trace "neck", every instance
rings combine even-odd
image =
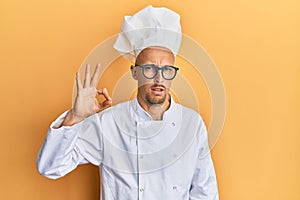
[[[150,104],[140,96],[138,94],[137,97],[138,102],[143,109],[151,116],[153,120],[162,120],[163,115],[166,110],[170,107],[170,104],[169,95],[166,99],[162,104]]]

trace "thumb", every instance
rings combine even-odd
[[[96,112],[99,112],[112,105],[112,100],[106,100],[100,103],[98,103],[98,108]]]
[[[110,106],[112,104],[112,100],[110,99],[111,100],[106,100],[102,102],[102,107]]]

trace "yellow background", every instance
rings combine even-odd
[[[221,1],[187,0],[183,1],[167,0],[162,1],[120,0],[105,1],[95,0],[59,0],[46,1],[30,0],[26,1],[0,0],[0,58],[1,128],[0,159],[1,157],[0,199],[19,199],[94,200],[99,199],[98,169],[90,165],[81,166],[66,177],[53,181],[39,175],[35,166],[35,159],[50,124],[58,115],[71,106],[72,90],[75,73],[86,56],[95,46],[108,37],[118,32],[124,15],[133,13],[149,4],[156,6],[166,6],[180,13],[182,17],[183,32],[193,38],[205,48],[217,65],[224,81],[227,97],[227,116],[222,134],[212,153],[217,175],[221,200],[300,200],[300,127],[299,123],[300,103],[300,4],[298,0],[253,0],[243,1],[239,0]],[[209,112],[204,108],[204,118],[208,119]]]

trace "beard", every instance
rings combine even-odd
[[[166,93],[162,94],[164,95],[152,95],[148,93],[147,93],[145,97],[148,104],[150,105],[161,104],[165,102],[167,94],[166,96]]]

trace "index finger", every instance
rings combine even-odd
[[[107,100],[111,101],[112,100],[106,88],[104,88],[99,90],[98,89],[98,94],[102,94],[105,98]]]

